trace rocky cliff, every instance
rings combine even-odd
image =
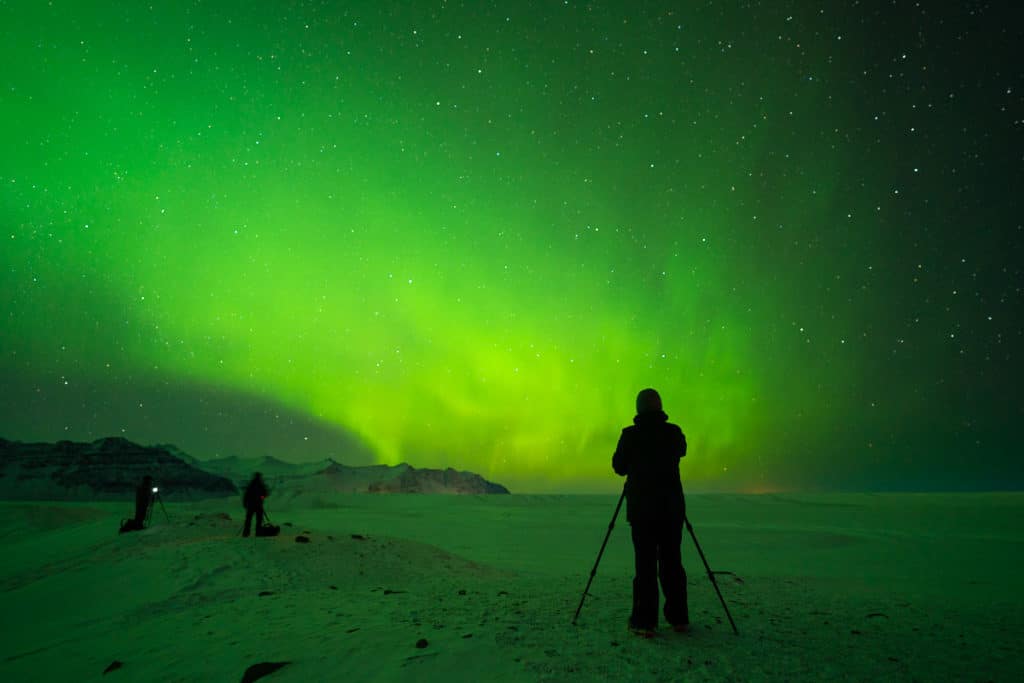
[[[407,465],[395,476],[369,484],[368,491],[372,493],[443,493],[466,494],[507,494],[510,492],[503,486],[486,480],[481,476],[472,472],[458,471],[452,468],[442,470],[434,469],[419,469]]]
[[[153,476],[162,496],[168,503],[237,495],[256,470],[262,472],[277,501],[308,499],[329,501],[333,493],[359,493],[509,494],[508,489],[477,474],[453,469],[419,469],[404,463],[397,465],[346,466],[331,459],[295,464],[268,457],[252,459],[233,457],[199,461],[171,445],[142,446],[117,436],[91,442],[23,443],[0,439],[0,500],[123,500],[131,498],[134,489],[145,474]]]
[[[236,495],[238,490],[229,479],[209,473],[186,462],[166,448],[141,446],[122,438],[110,437],[87,443],[61,441],[54,443],[22,443],[0,439],[0,498],[22,500],[123,500],[129,498],[144,475],[149,474],[160,489],[161,498],[170,502]]]

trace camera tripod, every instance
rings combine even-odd
[[[161,497],[158,489],[154,487],[146,515],[145,524],[146,527],[150,526],[153,510],[155,506],[154,502],[158,501],[168,523],[170,523],[169,517]]]
[[[715,574],[732,574],[732,572],[713,571],[710,567],[696,536],[688,517],[684,517],[684,524],[689,533],[706,569],[708,578],[712,584],[732,627],[733,633],[740,635],[715,578]],[[612,531],[627,491],[624,488],[609,524],[608,529],[585,587],[578,607],[572,620],[572,624],[575,625],[597,571],[598,566]]]

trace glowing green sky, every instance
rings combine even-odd
[[[691,443],[683,480],[697,489],[1020,487],[1020,422],[1022,110],[1018,24],[992,10],[945,10],[782,2],[742,11],[729,3],[610,3],[280,2],[69,3],[57,1],[0,4],[0,107],[3,343],[0,435],[20,440],[91,439],[118,433],[141,443],[174,442],[197,457],[234,454],[468,468],[518,491],[614,490],[609,458],[639,389],[654,385]]]

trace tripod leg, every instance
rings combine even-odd
[[[725,611],[735,634],[739,635],[738,630],[721,593],[714,575],[698,542],[692,526],[686,517],[685,523],[688,530],[706,569],[708,576],[711,581]]]
[[[596,574],[596,571],[614,526],[616,519],[621,507],[625,494],[625,487],[617,503],[615,511],[609,524],[607,532],[596,559],[588,581],[584,590],[578,607],[572,620],[572,624],[575,625],[592,582]]]
[[[162,497],[157,492],[156,497],[157,501],[159,502],[162,510],[168,523],[170,522],[168,514],[162,500]]]

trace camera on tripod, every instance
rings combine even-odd
[[[149,527],[152,517],[154,508],[156,503],[159,503],[168,522],[170,521],[161,496],[159,492],[159,487],[154,484],[151,488],[151,492],[149,504],[148,503],[145,519],[145,525]]]
[[[143,530],[151,524],[154,506],[159,503],[166,519],[170,521],[159,490],[159,486],[155,485],[153,479],[150,475],[145,475],[135,490],[135,511],[133,517],[122,521],[120,532]]]

